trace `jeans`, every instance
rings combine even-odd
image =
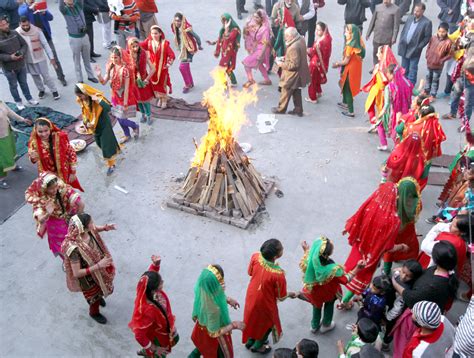
[[[458,111],[459,103],[461,97],[464,90],[464,82],[462,77],[458,78],[453,87],[451,93],[451,98],[450,113],[452,116],[456,116]]]
[[[426,76],[426,81],[424,91],[430,95],[431,96],[436,97],[438,91],[439,85],[439,81],[442,73],[442,69],[438,70],[436,70],[428,69],[428,72]]]
[[[3,70],[3,71],[8,81],[9,85],[10,92],[15,102],[19,103],[23,102],[21,98],[18,91],[18,83],[21,89],[24,96],[28,101],[32,99],[27,82],[27,70],[25,66],[24,66],[17,70],[9,70],[11,71]]]
[[[470,122],[471,117],[474,104],[474,84],[471,84],[469,80],[466,78],[464,78],[464,82],[465,108],[465,117],[468,122]]]
[[[405,74],[408,80],[415,86],[417,81],[417,77],[419,58],[408,58],[402,57],[402,66],[405,70]]]

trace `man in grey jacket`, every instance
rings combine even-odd
[[[359,27],[361,34],[363,29],[363,24],[367,19],[365,14],[366,12],[366,8],[370,7],[371,1],[369,0],[337,0],[337,3],[341,5],[345,5],[344,16],[345,24],[354,24]]]
[[[399,29],[400,21],[400,10],[396,5],[392,4],[392,0],[383,0],[382,4],[377,5],[371,19],[366,37],[367,41],[368,41],[372,32],[374,33],[373,42],[373,60],[374,66],[378,63],[377,54],[379,46],[387,45],[392,46],[396,41]]]
[[[432,35],[432,22],[424,16],[425,7],[425,3],[418,3],[415,7],[412,15],[409,16],[401,34],[398,47],[398,55],[401,56],[402,62],[402,66],[405,70],[405,75],[415,86],[417,79],[418,65],[423,49],[429,42]]]

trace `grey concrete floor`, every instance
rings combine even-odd
[[[257,169],[266,176],[274,177],[284,194],[283,199],[271,194],[267,201],[267,210],[258,225],[246,231],[167,208],[164,203],[177,186],[174,179],[186,172],[194,152],[192,137],[200,138],[206,131],[206,124],[158,120],[150,127],[143,126],[140,140],[127,145],[118,162],[117,174],[108,179],[98,148],[94,145],[79,156],[78,176],[86,191],[83,195],[87,210],[98,224],[116,222],[118,231],[103,234],[117,266],[115,290],[103,312],[110,322],[102,327],[88,317],[87,305],[82,295],[68,292],[60,261],[52,256],[46,241],[37,239],[30,206],[24,206],[0,228],[1,246],[0,357],[33,357],[134,357],[138,346],[127,326],[132,313],[136,283],[148,266],[151,254],[159,254],[163,257],[162,270],[166,290],[171,300],[181,339],[171,355],[184,358],[193,348],[190,336],[193,326],[191,318],[194,283],[202,268],[209,263],[219,263],[224,267],[228,293],[243,305],[248,278],[246,271],[249,259],[265,239],[276,237],[283,242],[286,251],[279,264],[286,270],[289,290],[301,289],[301,275],[298,265],[302,252],[299,242],[327,234],[336,244],[334,260],[343,262],[349,250],[346,238],[341,235],[345,221],[378,185],[380,178],[380,166],[388,154],[376,151],[377,136],[366,134],[368,124],[363,113],[364,93],[356,98],[356,119],[347,119],[340,114],[335,103],[339,100],[338,73],[331,69],[321,102],[316,105],[305,104],[305,117],[280,116],[276,133],[260,135],[254,124],[258,113],[268,113],[278,100],[275,77],[273,86],[259,89],[257,105],[248,109],[249,122],[238,135],[239,141],[254,145],[250,155]],[[303,302],[292,300],[279,304],[284,335],[277,347],[293,347],[298,340],[305,337],[318,340],[322,357],[336,357],[335,341],[340,338],[347,340],[351,334],[344,326],[355,321],[355,312],[345,313],[335,312],[336,329],[325,335],[313,335],[309,332],[311,307]],[[205,0],[165,0],[158,3],[160,12],[157,17],[167,36],[171,38],[170,23],[175,11],[182,10],[203,40],[215,40],[220,26],[219,15],[224,12],[236,13],[234,1]],[[40,103],[73,115],[80,114],[73,94],[74,72],[63,19],[54,1],[48,3],[56,18],[53,23],[55,41],[69,84],[66,88],[60,87],[61,99],[53,102],[51,94]],[[218,62],[212,57],[213,49],[206,45],[204,51],[197,54],[192,65],[196,88],[184,97],[189,101],[200,101],[202,92],[212,84],[209,73]],[[328,0],[326,7],[319,11],[318,18],[327,23],[334,39],[332,62],[339,59],[342,51],[343,8]],[[423,211],[416,228],[421,235],[430,229],[423,219],[432,214],[440,188],[428,186],[423,194]],[[448,139],[443,145],[444,153],[455,154],[464,140],[456,131],[457,121],[443,123]],[[170,70],[176,96],[181,97],[182,80],[176,63]],[[234,332],[235,357],[253,356],[240,344],[241,332]],[[103,54],[99,61],[103,69],[107,51],[102,49],[100,28],[95,26],[96,52]],[[368,43],[364,71],[364,82],[370,78],[372,44]],[[427,13],[437,27],[437,6],[433,0],[429,0]],[[1,77],[0,98],[11,101],[6,80]],[[448,110],[447,100],[439,100],[434,104],[441,114]],[[239,62],[237,75],[240,85],[246,81],[243,68]],[[115,190],[113,185],[119,185],[130,191],[127,196]],[[242,309],[230,312],[232,319],[240,320]],[[420,62],[420,77],[425,75],[425,59]],[[9,193],[0,192],[0,202]],[[246,55],[240,50],[239,61]],[[30,80],[32,92],[37,92]]]

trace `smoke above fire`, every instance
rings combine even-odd
[[[246,107],[257,102],[258,98],[256,94],[258,89],[256,84],[249,89],[240,91],[228,87],[225,69],[218,67],[210,73],[215,83],[203,95],[203,105],[208,108],[210,117],[208,130],[205,136],[203,136],[192,161],[192,166],[201,167],[205,159],[206,154],[209,150],[213,151],[217,150],[222,151],[232,147],[235,138],[241,128],[248,120],[245,111]]]

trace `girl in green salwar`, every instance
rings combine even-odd
[[[86,128],[88,134],[94,134],[95,140],[97,144],[102,151],[103,156],[107,163],[108,168],[107,175],[111,175],[115,169],[115,158],[120,152],[120,147],[115,136],[109,117],[109,113],[111,108],[110,103],[104,96],[102,92],[86,84],[78,83],[75,88],[75,93],[77,97],[77,101],[80,105],[82,109],[83,122]]]
[[[5,180],[8,171],[15,170],[21,170],[22,168],[16,164],[16,150],[15,137],[11,125],[11,120],[22,122],[28,125],[32,125],[31,121],[20,116],[13,111],[0,99],[0,189],[8,189],[10,186]]]

